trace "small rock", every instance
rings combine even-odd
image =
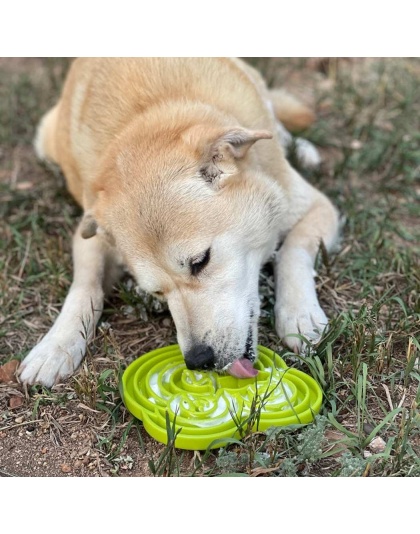
[[[369,445],[369,448],[374,454],[379,453],[384,451],[386,446],[386,442],[379,436],[376,436],[371,442]]]
[[[365,450],[363,451],[363,455],[365,459],[372,456],[372,452]]]
[[[375,428],[372,424],[368,423],[365,423],[363,426],[363,430],[366,435],[369,435]]]
[[[23,422],[24,421],[24,417],[22,416],[15,418],[15,423],[19,424]]]
[[[353,150],[360,150],[362,148],[363,144],[360,140],[356,139],[353,139],[350,145]]]
[[[18,381],[16,377],[16,371],[19,366],[20,362],[19,360],[14,359],[1,366],[0,367],[0,383],[11,383],[9,382],[17,383]]]
[[[133,306],[129,305],[123,305],[121,309],[123,314],[128,317],[135,316],[135,309]]]
[[[46,454],[48,452],[48,448],[46,447],[45,447],[41,449],[41,454]]]
[[[16,189],[19,190],[23,191],[28,190],[33,188],[34,186],[33,182],[29,181],[24,181],[16,184]]]
[[[61,467],[61,471],[64,473],[70,473],[71,471],[72,470],[70,465],[66,464],[62,464]]]

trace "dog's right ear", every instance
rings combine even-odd
[[[96,235],[98,229],[98,225],[92,213],[88,211],[84,215],[80,224],[80,231],[81,235],[84,239],[88,239]]]

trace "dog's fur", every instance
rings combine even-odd
[[[328,321],[316,297],[313,267],[321,239],[328,249],[335,243],[338,226],[338,213],[327,198],[307,182],[288,164],[283,151],[278,119],[283,119],[288,126],[307,126],[314,118],[308,109],[283,94],[270,92],[257,72],[240,60],[223,58],[84,58],[73,61],[59,103],[43,117],[34,143],[39,157],[59,164],[66,178],[69,190],[83,208],[84,214],[73,240],[74,280],[61,312],[50,331],[22,362],[19,376],[24,383],[41,383],[48,387],[72,374],[81,362],[103,308],[104,293],[117,279],[122,264],[128,267],[141,289],[166,299],[177,329],[179,343],[189,368],[214,368],[218,371],[233,370],[237,377],[248,366],[237,363],[255,358],[259,309],[258,283],[260,267],[274,256],[276,295],[275,315],[277,333],[293,351],[303,350],[299,334],[316,342]]]

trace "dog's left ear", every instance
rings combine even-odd
[[[205,179],[215,184],[224,175],[226,177],[238,173],[238,160],[244,158],[251,146],[257,141],[263,139],[270,139],[273,137],[271,132],[264,130],[250,130],[238,127],[226,131],[210,142],[205,149],[205,161],[200,170]]]

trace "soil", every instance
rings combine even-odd
[[[42,406],[34,418],[34,410],[39,401],[46,401],[48,396],[26,395],[24,388],[18,383],[2,383],[0,387],[0,403],[2,418],[0,429],[0,476],[37,477],[91,477],[114,476],[145,477],[154,475],[149,466],[150,459],[157,463],[165,447],[148,436],[141,424],[133,425],[133,418],[121,404],[118,423],[108,439],[109,447],[101,446],[100,442],[105,436],[102,427],[108,427],[108,416],[82,403],[79,398],[68,399],[75,396],[69,384],[58,385],[53,388],[56,395],[66,399],[61,405]],[[198,455],[184,450],[178,473],[191,472],[194,459]],[[132,425],[127,438],[118,454],[111,454],[112,461],[107,460],[110,452],[120,446],[122,435],[129,425]],[[12,399],[18,400],[16,408],[10,408]]]
[[[103,454],[94,446],[96,439],[91,430],[86,424],[82,413],[80,419],[73,419],[74,411],[63,408],[57,415],[58,419],[53,418],[50,413],[44,412],[42,420],[34,423],[30,418],[22,423],[16,423],[16,427],[11,426],[5,431],[0,432],[0,476],[37,477],[75,477],[122,476],[143,477],[152,475],[148,463],[151,457],[157,459],[163,447],[143,434],[144,450],[139,447],[138,441],[130,436],[127,440],[121,460],[118,464],[112,464],[105,459]],[[14,419],[21,421],[21,417]]]

